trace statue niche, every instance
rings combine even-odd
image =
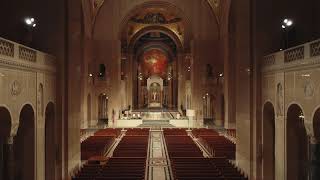
[[[163,97],[162,99],[163,89],[163,79],[157,76],[153,76],[149,78],[148,78],[147,82],[148,94],[148,107],[155,108],[161,108],[163,103]]]

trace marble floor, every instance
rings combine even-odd
[[[148,164],[148,179],[151,180],[169,180],[171,179],[170,172],[170,162],[166,148],[164,140],[163,132],[160,130],[155,129],[151,129],[150,133],[149,142]]]

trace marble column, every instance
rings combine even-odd
[[[320,146],[319,139],[318,141],[315,137],[311,137],[310,140],[310,154],[311,168],[310,166],[311,174],[311,180],[319,180],[320,178]]]
[[[14,180],[15,173],[14,168],[15,170],[15,165],[14,150],[13,141],[14,137],[12,136],[8,138],[4,144],[4,163],[4,176],[6,180]]]

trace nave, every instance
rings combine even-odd
[[[91,135],[81,142],[81,153],[82,165],[77,172],[74,173],[73,180],[96,180],[119,179],[163,179],[167,180],[172,179],[196,179],[231,180],[247,180],[248,178],[234,165],[235,155],[235,145],[229,138],[230,132],[222,132],[211,129],[191,129],[193,130],[173,128],[145,128],[123,129],[113,129],[108,129],[99,130],[88,132]]]

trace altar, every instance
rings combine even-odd
[[[162,108],[163,98],[163,80],[161,77],[157,76],[152,76],[147,79],[148,103],[148,107],[151,108]]]

